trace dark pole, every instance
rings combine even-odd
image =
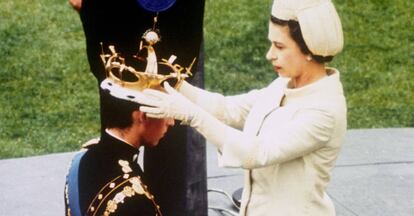
[[[169,131],[158,147],[145,150],[144,159],[144,170],[148,180],[148,184],[160,205],[164,215],[169,216],[195,215],[200,216],[207,215],[206,168],[205,141],[191,129],[178,124]],[[127,64],[134,64],[132,56],[137,53],[142,34],[148,29],[152,27],[155,14],[140,7],[135,0],[83,0],[82,8],[80,13],[86,39],[87,51],[90,68],[99,83],[105,78],[104,68],[99,56],[101,52],[101,41],[104,46],[114,45],[126,60]],[[177,0],[175,4],[167,10],[158,14],[158,26],[161,36],[161,41],[155,47],[158,58],[168,58],[172,53],[179,58],[174,62],[187,67],[192,61],[197,56],[197,67],[193,77],[188,81],[197,86],[203,87],[203,57],[202,40],[204,0]],[[101,115],[102,128],[105,128],[105,116]]]

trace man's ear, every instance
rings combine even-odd
[[[136,110],[137,111],[133,111],[132,115],[134,122],[142,123],[147,120],[147,118],[144,112],[143,112]]]

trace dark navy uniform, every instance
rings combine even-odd
[[[98,144],[91,145],[82,157],[79,164],[78,176],[79,194],[79,204],[81,215],[118,215],[127,216],[131,215],[138,216],[152,216],[161,214],[157,208],[156,198],[151,195],[150,189],[145,186],[145,176],[137,162],[138,154],[138,150],[124,142],[104,132]],[[68,215],[69,207],[66,201],[66,215]],[[136,181],[142,182],[138,186]],[[71,191],[70,187],[66,192]],[[131,183],[135,180],[135,184]]]

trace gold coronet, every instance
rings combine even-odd
[[[183,80],[191,76],[192,76],[191,70],[195,62],[196,58],[195,57],[188,67],[184,67],[178,64],[173,64],[177,57],[175,55],[171,55],[169,59],[162,59],[159,63],[153,45],[160,41],[160,36],[157,31],[158,30],[150,29],[143,34],[139,49],[139,53],[144,49],[148,50],[146,58],[141,57],[137,55],[133,56],[136,59],[146,61],[146,66],[145,71],[136,69],[132,66],[128,66],[125,62],[125,58],[118,53],[113,45],[109,45],[108,48],[111,54],[105,54],[103,50],[103,46],[101,42],[102,52],[100,56],[105,68],[107,78],[124,88],[138,91],[142,91],[147,88],[165,91],[163,87],[163,82],[167,81],[172,86],[177,89],[181,84]],[[170,73],[164,74],[158,74],[158,65],[165,65]]]

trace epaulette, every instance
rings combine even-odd
[[[82,149],[88,149],[90,147],[99,143],[100,139],[98,136],[97,138],[95,138],[91,139],[83,144],[82,145]]]

